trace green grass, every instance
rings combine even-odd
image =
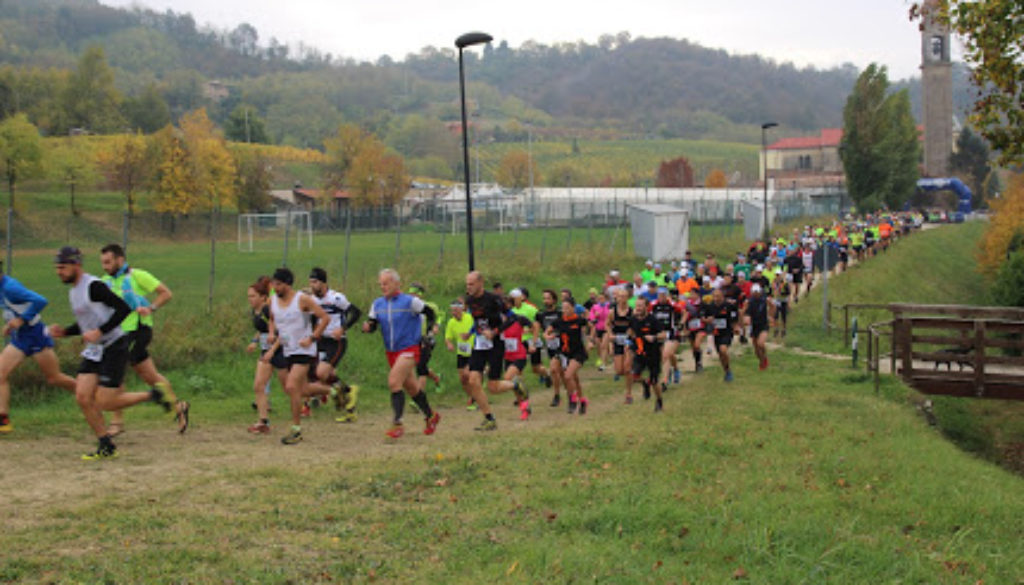
[[[39,511],[36,500],[51,490],[41,485],[36,499],[19,491],[0,542],[0,580],[35,582],[207,582],[498,583],[722,583],[736,580],[765,583],[1019,583],[1024,567],[1019,520],[1024,514],[1019,478],[964,454],[939,438],[906,404],[906,390],[887,382],[883,399],[876,398],[867,379],[827,360],[775,353],[770,371],[758,374],[751,355],[738,359],[736,382],[727,386],[713,371],[667,394],[667,412],[655,417],[646,403],[621,407],[610,382],[590,383],[599,406],[585,420],[538,408],[535,427],[512,430],[504,410],[506,430],[482,437],[452,422],[431,439],[409,434],[399,446],[380,445],[375,436],[382,428],[339,430],[320,419],[311,424],[312,441],[292,449],[244,437],[237,419],[230,428],[202,419],[198,435],[161,448],[157,432],[102,468],[43,462],[32,476],[72,472],[91,489],[84,497],[56,498]],[[175,470],[172,481],[159,481],[161,466]],[[49,432],[76,434],[52,420]]]

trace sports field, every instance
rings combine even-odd
[[[322,407],[304,426],[305,443],[290,448],[279,444],[285,402],[275,387],[271,436],[249,436],[252,358],[242,350],[250,335],[243,295],[248,281],[280,264],[280,250],[241,255],[226,241],[217,252],[214,313],[206,314],[208,246],[197,243],[132,248],[128,259],[164,279],[177,296],[159,316],[154,353],[182,395],[194,403],[193,428],[181,437],[155,407],[141,406],[128,413],[128,431],[119,441],[121,458],[94,464],[77,458],[94,444],[70,396],[32,390],[34,366],[26,366],[15,380],[14,433],[0,438],[4,464],[0,482],[6,530],[0,538],[0,581],[71,583],[478,583],[883,583],[1021,583],[1024,567],[1021,533],[1024,508],[1020,478],[955,449],[915,414],[907,389],[887,380],[879,397],[866,377],[841,362],[775,351],[768,372],[759,372],[749,352],[735,360],[736,381],[726,385],[716,367],[669,390],[664,414],[653,415],[650,402],[621,405],[621,385],[588,366],[584,379],[594,403],[585,418],[546,407],[548,393],[535,387],[535,416],[521,423],[509,397],[495,399],[499,431],[483,435],[471,431],[480,415],[464,411],[464,397],[453,382],[451,357],[440,351],[434,366],[446,377],[443,392],[429,395],[444,417],[436,436],[411,432],[395,444],[382,439],[388,420],[379,335],[354,334],[340,373],[363,388],[363,408],[356,424],[341,425]],[[489,234],[477,261],[484,274],[515,286],[586,289],[608,268],[638,263],[613,242],[614,232],[595,233],[541,264],[537,234],[523,235],[515,251],[508,235]],[[439,305],[459,291],[465,271],[464,238],[451,239],[439,266],[439,234],[405,234],[397,266],[406,278],[424,281]],[[394,234],[355,235],[345,293],[364,309],[375,294],[374,277],[380,266],[394,265]],[[18,253],[16,277],[50,298],[49,322],[68,322],[66,291],[53,274],[50,249]],[[323,265],[335,281],[343,263],[344,237],[331,235],[288,257],[301,278],[312,264]],[[692,237],[693,248],[731,255],[743,242],[740,231]],[[66,371],[74,366],[71,343],[61,343]],[[97,252],[87,250],[86,268],[98,272]]]

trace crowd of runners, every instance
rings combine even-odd
[[[338,374],[352,328],[381,335],[388,367],[385,379],[390,394],[391,420],[385,435],[392,440],[402,437],[407,396],[424,420],[424,434],[434,434],[442,417],[428,400],[428,382],[440,389],[442,374],[430,369],[431,354],[440,347],[456,356],[456,376],[466,396],[467,408],[483,415],[475,430],[494,431],[498,425],[489,396],[511,392],[520,420],[529,420],[536,406],[530,394],[549,393],[551,409],[564,406],[570,414],[587,415],[590,400],[580,373],[587,366],[621,381],[624,405],[634,404],[634,387],[661,412],[668,388],[681,383],[683,370],[703,373],[705,356],[716,354],[725,382],[734,380],[729,354],[735,343],[751,345],[761,370],[769,368],[767,338],[785,336],[789,308],[809,292],[821,270],[837,271],[888,249],[892,242],[921,224],[920,215],[898,214],[874,219],[808,226],[766,241],[760,239],[727,260],[710,255],[647,262],[634,273],[611,269],[600,282],[578,296],[568,288],[550,288],[534,293],[522,285],[507,291],[498,283],[487,284],[479,271],[466,274],[464,294],[449,302],[447,320],[421,283],[404,284],[397,271],[383,268],[378,275],[379,294],[365,314],[342,293],[330,288],[325,269],[313,267],[303,291],[296,287],[294,272],[285,267],[258,278],[246,289],[254,332],[248,351],[257,354],[253,384],[256,419],[247,432],[269,435],[271,382],[276,377],[288,398],[290,427],[280,441],[289,446],[303,441],[302,422],[316,405],[333,403],[339,423],[356,421],[360,387],[345,383]],[[153,335],[153,314],[172,299],[171,290],[151,273],[128,265],[123,248],[113,243],[101,249],[102,279],[84,272],[82,251],[64,246],[54,258],[57,275],[68,287],[75,323],[45,327],[39,315],[48,301],[8,276],[0,276],[0,286],[8,344],[0,355],[0,433],[11,433],[9,375],[27,356],[36,360],[49,383],[72,392],[99,445],[84,459],[102,459],[117,456],[114,438],[125,431],[122,409],[147,401],[158,405],[173,417],[181,434],[188,429],[190,403],[179,399],[147,351]],[[52,339],[80,334],[86,344],[76,378],[61,373]],[[129,364],[150,391],[125,392],[124,379]]]

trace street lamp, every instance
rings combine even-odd
[[[777,122],[767,122],[761,124],[762,134],[762,151],[764,171],[763,211],[764,217],[763,237],[766,243],[769,241],[769,226],[768,203],[767,192],[768,194],[768,175],[767,152],[766,134],[768,129],[778,126]]]
[[[479,32],[471,32],[462,35],[455,40],[455,45],[459,51],[459,71],[462,131],[464,162],[464,174],[466,206],[466,221],[468,245],[468,263],[470,272],[475,269],[472,223],[472,210],[470,188],[470,178],[468,144],[467,115],[465,91],[465,82],[463,58],[463,49],[467,47],[490,42],[493,38],[490,34]]]

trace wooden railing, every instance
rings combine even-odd
[[[992,307],[973,307],[950,305],[927,305],[893,304],[888,307],[892,314],[892,371],[899,374],[907,383],[923,393],[971,397],[1024,400],[1024,327],[1024,309]],[[878,357],[876,350],[873,364],[877,373]],[[876,330],[873,324],[868,343]]]

